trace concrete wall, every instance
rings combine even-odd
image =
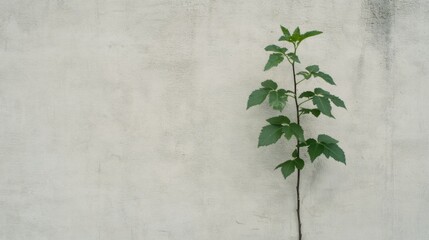
[[[324,34],[303,44],[300,56],[304,65],[317,64],[336,79],[338,87],[323,86],[342,97],[348,105],[348,111],[334,110],[337,120],[303,118],[308,137],[323,132],[338,138],[347,155],[348,166],[324,158],[307,165],[303,174],[302,192],[304,240],[402,240],[407,239],[420,240],[429,239],[429,124],[428,78],[429,48],[429,2],[424,0],[345,1],[341,0],[268,1],[184,0],[75,0],[1,0],[0,5],[0,240],[93,240],[141,239],[148,240],[267,240],[296,239],[294,177],[286,181],[272,168],[290,155],[290,149],[279,145],[256,149],[257,137],[265,119],[276,113],[266,107],[244,111],[248,94],[268,77],[278,81],[286,87],[291,85],[290,70],[286,65],[269,72],[262,71],[268,55],[262,49],[279,38],[279,23],[292,28],[298,25],[304,30],[320,29]]]

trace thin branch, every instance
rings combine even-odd
[[[298,104],[299,106],[313,99],[312,97]]]
[[[308,79],[305,78],[297,82],[297,85],[306,80]]]
[[[293,62],[291,62],[288,56],[284,53],[283,54],[290,64],[293,64]]]

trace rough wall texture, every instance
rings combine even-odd
[[[330,89],[348,102],[348,111],[335,111],[338,120],[304,118],[303,123],[309,135],[323,132],[337,136],[348,157],[347,167],[330,160],[321,160],[305,168],[302,185],[304,240],[408,240],[429,239],[429,160],[429,102],[427,97],[429,52],[429,2],[424,0],[365,0],[361,1],[325,0],[284,1],[170,0],[56,0],[2,0],[0,4],[0,240],[146,239],[151,240],[267,240],[296,239],[294,178],[284,181],[279,173],[271,170],[290,153],[280,145],[257,149],[256,141],[264,119],[274,114],[268,108],[245,111],[247,96],[263,79],[271,78],[290,85],[290,69],[285,66],[269,72],[261,71],[268,55],[262,49],[278,38],[280,24],[292,27],[300,25],[303,30],[320,29],[324,34],[302,45],[301,60],[306,65],[317,63],[337,80],[338,87]]]

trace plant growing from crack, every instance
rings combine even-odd
[[[271,53],[264,69],[266,71],[276,67],[286,59],[291,66],[293,82],[292,89],[287,89],[279,88],[277,83],[272,80],[266,80],[261,83],[262,87],[252,92],[248,98],[247,109],[253,106],[261,104],[268,98],[268,103],[274,110],[283,111],[289,98],[293,98],[293,104],[296,112],[295,121],[294,123],[289,116],[281,115],[273,117],[266,120],[269,124],[263,127],[259,136],[258,147],[271,145],[277,142],[283,135],[287,140],[296,139],[295,148],[291,155],[291,159],[280,164],[274,169],[280,169],[285,179],[296,171],[297,175],[296,195],[297,207],[298,239],[302,240],[302,225],[300,207],[300,183],[301,172],[305,166],[305,162],[302,156],[301,148],[307,148],[308,156],[311,162],[323,155],[327,158],[331,158],[345,164],[346,160],[344,152],[338,145],[337,140],[325,134],[318,135],[317,138],[305,138],[303,129],[300,123],[300,118],[306,115],[318,117],[322,114],[332,118],[334,118],[331,112],[332,108],[332,104],[338,107],[346,108],[345,104],[340,98],[321,88],[316,88],[312,91],[298,92],[298,85],[310,81],[317,79],[321,79],[331,85],[336,85],[331,76],[319,70],[317,65],[306,66],[305,70],[296,73],[296,65],[301,63],[297,53],[299,47],[303,40],[323,33],[319,31],[311,31],[301,34],[299,26],[291,34],[287,28],[280,26],[283,34],[278,41],[289,43],[294,48],[289,51],[286,47],[281,47],[277,45],[269,45],[264,49]],[[304,107],[312,102],[313,107]]]

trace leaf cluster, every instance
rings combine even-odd
[[[263,146],[267,146],[275,143],[284,135],[287,140],[290,140],[294,136],[299,142],[304,142],[304,132],[301,126],[295,122],[291,122],[287,116],[282,115],[274,117],[265,120],[270,124],[262,128],[259,138],[258,147]]]
[[[268,125],[264,126],[259,134],[258,147],[271,145],[278,142],[283,136],[287,140],[296,139],[296,148],[292,153],[292,158],[278,165],[275,169],[280,169],[285,179],[297,169],[299,170],[303,169],[305,165],[305,161],[299,155],[299,148],[307,148],[307,152],[311,162],[322,155],[328,158],[332,158],[339,162],[346,163],[346,158],[344,152],[340,147],[337,140],[325,134],[321,134],[316,138],[305,138],[303,129],[299,122],[299,116],[309,114],[318,117],[322,114],[334,118],[332,111],[332,105],[346,109],[344,101],[338,97],[323,89],[318,87],[311,91],[305,91],[298,95],[297,89],[297,85],[305,81],[318,78],[323,80],[330,85],[337,85],[329,74],[321,71],[318,65],[309,65],[303,70],[294,75],[294,86],[294,91],[284,89],[279,87],[277,83],[271,79],[263,81],[260,88],[252,92],[249,97],[247,103],[247,109],[253,106],[261,104],[267,99],[269,104],[274,110],[283,111],[286,106],[289,97],[294,98],[297,104],[296,108],[298,116],[297,122],[292,122],[289,117],[282,115],[277,116],[267,119]],[[314,30],[301,34],[299,26],[292,33],[286,28],[281,26],[282,35],[278,41],[291,43],[293,48],[290,52],[288,48],[273,44],[265,47],[265,51],[270,52],[269,58],[263,70],[266,71],[278,66],[286,59],[295,71],[295,63],[301,63],[300,59],[297,54],[297,50],[302,41],[308,38],[321,34],[322,32]],[[302,105],[310,101],[314,106],[311,108],[303,107]],[[298,75],[304,77],[299,82],[295,80]],[[298,99],[302,101],[299,104]]]
[[[248,99],[247,105],[247,109],[253,106],[258,105],[262,103],[266,100],[268,95],[268,100],[269,104],[272,108],[281,112],[285,107],[288,99],[293,93],[292,91],[283,89],[278,89],[278,84],[272,80],[267,80],[261,83],[262,87],[256,90],[251,93]]]
[[[345,164],[346,162],[345,155],[343,151],[338,145],[338,140],[335,139],[325,134],[320,134],[317,138],[317,140],[312,138],[307,139],[302,145],[303,146],[307,146],[308,152],[310,159],[312,162],[323,153],[325,157],[329,158],[331,157],[337,161],[341,162]]]
[[[311,65],[307,67],[306,66],[305,71],[301,71],[296,74],[304,77],[304,80],[307,80],[311,78],[312,77],[316,78],[319,77],[321,78],[328,83],[332,85],[335,85],[335,83],[331,76],[319,70],[319,66],[317,65]]]
[[[316,108],[312,109],[304,108],[300,108],[300,114],[306,114],[311,113],[315,116],[318,117],[321,113],[329,117],[334,118],[331,111],[332,107],[331,103],[338,107],[346,108],[344,101],[340,98],[321,88],[315,88],[314,91],[306,91],[300,94],[299,98],[307,99],[302,104],[306,102],[311,100]]]
[[[283,26],[280,26],[283,34],[279,39],[279,41],[286,41],[291,43],[295,45],[296,46],[300,44],[301,42],[307,38],[321,34],[323,32],[315,30],[307,32],[303,34],[301,34],[300,29],[299,27],[296,27],[292,34],[291,34],[289,30]]]

